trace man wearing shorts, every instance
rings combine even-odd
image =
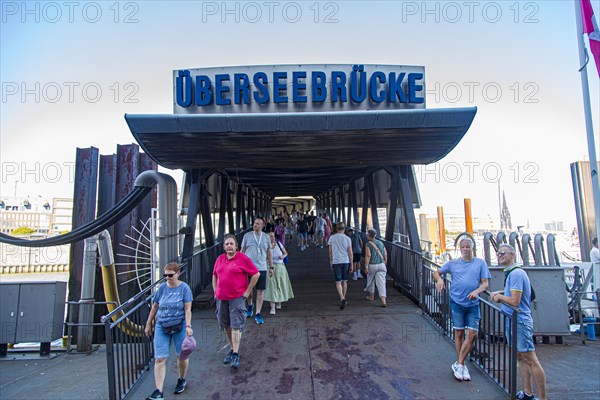
[[[220,255],[215,262],[213,273],[212,283],[216,301],[216,314],[220,327],[226,331],[231,350],[224,360],[225,365],[231,363],[231,368],[239,368],[239,349],[241,338],[241,333],[244,327],[246,318],[246,300],[259,279],[260,274],[252,261],[244,254],[237,252],[237,242],[234,235],[226,235],[224,243],[225,254]],[[250,281],[247,280],[250,275]]]
[[[498,249],[497,257],[499,265],[503,267],[506,279],[504,290],[491,293],[491,300],[504,303],[500,306],[507,315],[512,315],[513,310],[505,304],[522,309],[517,316],[517,351],[521,380],[525,389],[517,393],[517,399],[533,400],[533,381],[535,381],[539,396],[542,400],[546,400],[546,379],[545,372],[536,355],[533,338],[533,322],[531,314],[531,286],[529,278],[526,272],[516,264],[516,253],[514,248],[507,244],[501,244]],[[511,333],[509,318],[506,327],[506,332]]]
[[[465,361],[475,342],[479,326],[480,317],[479,294],[487,290],[491,276],[485,260],[473,257],[473,242],[469,237],[465,237],[459,241],[461,258],[451,260],[444,264],[441,269],[433,273],[436,282],[436,289],[441,292],[444,288],[444,281],[440,275],[449,273],[453,276],[450,288],[450,302],[455,348],[458,359],[451,367],[456,379],[470,382],[471,378]],[[467,333],[465,340],[465,329]]]
[[[329,250],[330,266],[334,274],[336,288],[340,298],[340,310],[346,309],[345,308],[347,304],[346,298],[347,288],[347,283],[349,275],[353,270],[353,257],[352,246],[350,238],[344,234],[345,226],[343,222],[338,222],[336,226],[336,234],[332,235],[329,240]]]
[[[301,251],[304,251],[308,247],[307,238],[308,225],[303,213],[299,213],[299,218],[296,224],[297,232],[297,238],[299,246]]]
[[[252,261],[260,273],[260,277],[256,285],[256,301],[255,320],[258,325],[263,324],[264,321],[261,315],[261,310],[264,299],[264,293],[266,286],[266,273],[272,273],[273,269],[272,255],[270,249],[271,244],[269,235],[262,230],[265,224],[263,219],[259,217],[255,219],[253,226],[253,231],[246,233],[243,238],[241,246],[241,252],[248,256]],[[252,296],[251,293],[248,299],[247,317],[251,317],[253,312]]]

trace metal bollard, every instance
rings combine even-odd
[[[587,322],[589,323],[584,327],[588,336],[588,340],[592,340],[593,341],[597,340],[595,330],[595,325],[590,323],[596,322],[596,319],[593,317],[585,317],[587,318],[583,318],[584,323]]]

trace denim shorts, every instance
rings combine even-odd
[[[170,353],[171,342],[173,342],[175,346],[175,351],[177,356],[179,356],[181,351],[182,343],[186,336],[186,331],[185,327],[178,332],[172,335],[165,334],[162,327],[160,323],[157,322],[155,325],[154,338],[154,356],[156,359],[163,358],[168,358]],[[181,323],[185,325],[185,320]]]
[[[461,330],[470,329],[476,331],[478,331],[480,319],[481,319],[480,313],[480,309],[479,305],[470,307],[465,307],[458,304],[451,300],[450,301],[450,305],[452,320],[453,329],[457,330]]]
[[[343,281],[348,281],[349,272],[349,268],[350,264],[348,263],[344,263],[342,264],[333,264],[333,268],[335,280],[336,282]]]
[[[307,238],[308,234],[305,232],[298,232],[298,237],[305,238]]]
[[[533,336],[533,321],[525,321],[517,320],[517,351],[522,353],[535,351]],[[506,333],[509,345],[511,341],[511,321],[508,317],[506,320]]]

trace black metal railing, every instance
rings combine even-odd
[[[420,307],[423,313],[444,335],[453,340],[449,293],[452,281],[444,277],[445,290],[438,292],[435,287],[435,280],[431,274],[441,266],[402,244],[396,243],[384,242],[388,255],[388,274],[394,279],[394,283],[399,290]],[[512,399],[516,399],[517,375],[517,359],[516,334],[518,309],[508,306],[513,311],[511,315],[503,311],[498,305],[491,302],[486,297],[480,297],[481,318],[480,329],[475,343],[470,355],[471,360],[501,388]]]
[[[154,288],[164,282],[163,278],[136,295],[101,319],[105,327],[109,396],[110,400],[122,399],[127,395],[148,369],[153,358],[153,347],[151,339],[144,335],[144,328],[148,317]]]

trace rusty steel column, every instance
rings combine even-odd
[[[72,229],[82,226],[95,219],[97,186],[99,149],[93,147],[84,149],[77,148],[76,155],[74,182],[73,208],[72,221]],[[68,291],[68,301],[79,301],[81,292],[83,269],[84,247],[84,240],[71,244],[70,249],[70,253]],[[76,317],[67,316],[67,320],[79,322]],[[74,341],[76,341],[76,331],[73,331],[74,337]],[[78,311],[73,310],[76,316]]]
[[[139,146],[132,144],[128,145],[117,145],[117,154],[115,204],[128,195],[132,190],[134,186],[134,182],[139,173]],[[138,217],[138,210],[134,209],[114,225],[113,248],[115,255],[115,263],[120,266],[120,273],[127,270],[134,271],[134,266],[131,258],[120,256],[119,253],[124,254],[130,251],[120,244],[134,248],[135,244],[133,240],[126,235],[133,236],[133,231],[132,227],[137,225]],[[132,286],[119,286],[119,293],[121,299],[128,299],[137,294],[137,290]]]

